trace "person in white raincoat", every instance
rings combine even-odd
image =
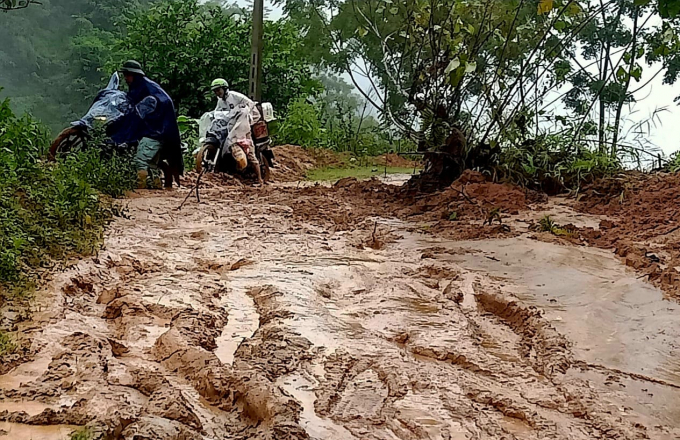
[[[219,78],[212,81],[211,85],[211,89],[215,94],[217,98],[217,103],[215,111],[225,111],[229,112],[237,108],[247,108],[252,119],[251,125],[258,122],[261,116],[256,106],[255,102],[244,95],[238,92],[229,89],[228,82],[221,78]]]

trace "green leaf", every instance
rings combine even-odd
[[[680,15],[680,0],[658,0],[658,6],[660,14],[662,18],[674,18]]]
[[[624,83],[627,81],[628,75],[627,71],[626,70],[623,66],[620,66],[617,71],[616,74],[617,79],[620,83]]]
[[[368,32],[365,28],[361,27],[360,26],[357,30],[358,33],[361,38],[365,37],[368,33]]]
[[[445,73],[446,75],[450,74],[453,70],[457,69],[460,65],[461,64],[459,58],[455,57],[457,58],[451,60],[447,67],[446,66]]]
[[[641,79],[642,73],[642,67],[638,65],[636,65],[631,71],[631,75],[638,83]]]
[[[537,11],[539,15],[543,15],[548,13],[552,11],[553,7],[554,7],[553,0],[540,0],[538,6],[538,11]]]

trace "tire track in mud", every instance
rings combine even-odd
[[[213,351],[230,315],[220,300],[230,292],[222,268],[229,261],[202,249],[201,242],[207,236],[202,228],[191,230],[174,224],[173,214],[153,204],[144,217],[118,223],[99,259],[84,262],[63,276],[62,288],[53,293],[53,320],[33,335],[36,356],[47,359],[44,371],[32,372],[34,379],[17,387],[2,387],[3,401],[14,403],[14,408],[0,412],[0,423],[5,422],[11,436],[19,425],[88,426],[96,438],[117,439],[281,438],[286,439],[308,438],[298,424],[300,406],[276,386],[252,362],[265,363],[255,356],[231,366],[221,363]],[[40,402],[46,408],[35,415],[21,410],[28,402]]]
[[[297,201],[285,194],[264,193],[256,204],[236,200],[240,192],[231,191],[228,206],[214,194],[213,200],[178,215],[174,210],[180,195],[153,196],[130,200],[132,218],[116,220],[100,258],[81,262],[52,285],[52,317],[32,334],[36,364],[23,373],[28,382],[16,387],[17,376],[0,376],[3,401],[12,402],[15,408],[0,412],[0,421],[21,425],[88,426],[103,439],[308,439],[525,439],[661,438],[671,429],[641,424],[633,416],[613,412],[601,402],[602,393],[585,381],[565,374],[574,363],[569,344],[536,310],[507,294],[501,282],[423,257],[427,249],[409,250],[396,243],[370,248],[375,222],[366,222],[352,231],[330,231],[322,225],[300,221],[305,213],[291,211]],[[255,263],[231,270],[243,258]]]

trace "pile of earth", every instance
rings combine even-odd
[[[254,203],[262,203],[263,195],[269,203],[291,207],[290,215],[297,221],[311,223],[333,230],[351,230],[375,217],[392,218],[420,224],[421,229],[441,233],[449,238],[468,239],[517,235],[508,225],[502,224],[502,217],[507,214],[514,214],[527,209],[532,204],[545,201],[544,195],[512,185],[489,182],[481,173],[467,171],[448,188],[437,193],[423,194],[411,191],[405,186],[401,187],[384,183],[377,179],[362,181],[352,178],[341,179],[330,188],[320,185],[302,188],[283,187],[249,191],[244,194]]]
[[[584,212],[608,216],[608,220],[603,220],[597,230],[588,228],[581,229],[579,233],[588,244],[604,248],[614,248],[616,254],[623,258],[626,264],[649,277],[650,281],[661,287],[671,297],[680,298],[680,207],[677,202],[680,198],[680,175],[659,173],[648,175],[637,173],[632,173],[615,178],[601,181],[586,188],[576,207]]]

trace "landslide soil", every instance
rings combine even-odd
[[[193,199],[180,211],[176,210],[186,192],[145,192],[128,199],[127,216],[113,222],[101,254],[58,274],[36,296],[31,318],[13,321],[26,361],[0,377],[0,438],[63,439],[72,431],[86,426],[91,438],[122,439],[595,439],[678,439],[680,417],[654,397],[626,392],[641,388],[677,403],[679,386],[669,380],[583,360],[568,333],[561,333],[537,306],[516,294],[519,286],[500,274],[466,266],[467,254],[495,262],[500,259],[455,242],[462,239],[513,240],[523,232],[507,216],[520,216],[547,203],[540,195],[486,181],[470,172],[448,190],[429,196],[412,194],[395,185],[346,179],[330,187],[270,186],[262,189],[222,186],[217,179],[203,191],[201,205]]]
[[[669,297],[680,300],[680,207],[677,202],[680,198],[680,175],[659,173],[650,175],[630,173],[598,182],[585,189],[576,206],[582,212],[607,216],[599,224],[598,228],[586,228],[579,231],[581,238],[589,244],[604,248],[611,248],[626,264],[639,272],[664,290]]]

